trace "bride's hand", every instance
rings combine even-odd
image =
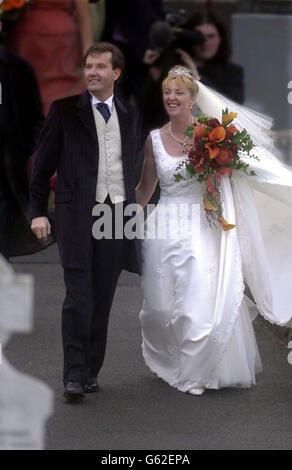
[[[200,76],[199,75],[195,64],[190,55],[185,51],[181,49],[177,49],[177,51],[180,55],[181,58],[185,65],[189,68],[192,73],[195,80],[200,80]]]

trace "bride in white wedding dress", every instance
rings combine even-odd
[[[143,358],[150,369],[169,384],[181,391],[200,396],[206,389],[218,389],[224,387],[249,387],[255,383],[255,376],[262,368],[249,310],[244,293],[245,285],[249,288],[259,312],[272,323],[285,324],[292,318],[292,252],[290,242],[292,238],[292,172],[270,153],[267,147],[270,139],[262,132],[270,125],[261,116],[229,101],[193,79],[189,70],[182,66],[171,70],[163,85],[163,100],[171,122],[160,129],[152,131],[146,142],[143,171],[136,192],[137,203],[145,207],[149,201],[159,180],[161,191],[160,199],[155,209],[147,219],[143,244],[143,305],[140,313]],[[194,178],[176,182],[174,178],[178,165],[186,159],[182,145],[192,142],[183,134],[192,121],[191,110],[196,101],[202,112],[222,120],[222,109],[228,107],[230,112],[238,112],[237,125],[245,127],[257,145],[254,152],[260,160],[243,157],[257,175],[252,177],[234,170],[232,176],[222,178],[221,185],[224,218],[237,225],[234,229],[224,232],[221,227],[210,226],[206,218],[203,202],[204,185]],[[164,237],[158,228],[162,218],[164,223]],[[182,166],[181,175],[186,170]]]

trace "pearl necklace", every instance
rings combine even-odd
[[[186,136],[184,140],[180,140],[174,136],[173,132],[172,134],[171,126],[171,122],[169,122],[169,130],[170,134],[173,139],[184,147],[186,146],[186,141],[187,143],[188,136]],[[192,125],[194,121],[193,118],[192,116],[192,118]]]

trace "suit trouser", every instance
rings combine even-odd
[[[125,239],[105,239],[97,240],[92,237],[90,252],[91,261],[89,269],[64,269],[64,278],[66,289],[66,294],[63,306],[62,317],[62,330],[64,354],[64,382],[65,386],[69,381],[75,381],[84,385],[89,377],[96,377],[104,361],[109,316],[117,283],[122,269]]]

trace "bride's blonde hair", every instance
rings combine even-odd
[[[162,85],[162,90],[164,91],[168,85],[171,80],[176,80],[178,84],[180,84],[185,87],[190,91],[191,97],[195,99],[197,97],[199,90],[198,84],[194,78],[191,71],[185,66],[178,65],[173,67],[172,67],[168,73],[168,76],[163,80]]]

